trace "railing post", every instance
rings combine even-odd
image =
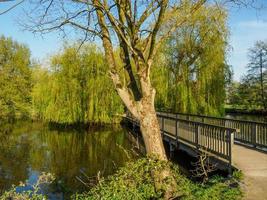
[[[175,123],[176,121],[175,126],[175,130],[176,142],[177,147],[178,145],[178,121],[176,117]]]
[[[196,127],[195,136],[195,140],[196,146],[198,149],[199,147],[198,137],[200,132],[199,128],[200,130],[200,126],[197,122]]]
[[[257,141],[257,137],[256,139],[257,135],[257,128],[256,123],[252,123],[251,127],[252,141],[253,146],[256,147]]]
[[[232,133],[228,130],[227,132],[228,136],[227,136],[229,139],[229,144],[230,142],[229,147],[229,161],[228,172],[231,177],[232,173],[232,164],[233,154],[232,150],[233,152],[234,138],[234,133]]]
[[[164,135],[164,117],[162,115],[162,138]]]

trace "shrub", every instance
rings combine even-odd
[[[137,161],[128,163],[125,167],[121,168],[117,173],[105,179],[101,179],[98,184],[88,192],[83,194],[77,194],[73,196],[73,199],[78,200],[86,200],[105,199],[120,200],[135,199],[133,200],[144,199],[163,199],[165,190],[163,185],[161,190],[156,189],[152,173],[150,172],[161,171],[167,167],[171,169],[177,184],[177,188],[175,190],[175,198],[185,200],[234,200],[241,199],[242,195],[238,184],[232,184],[237,182],[235,179],[230,179],[216,176],[210,179],[206,184],[194,183],[180,173],[177,167],[169,162],[165,162],[152,158],[142,158]]]
[[[30,190],[18,192],[17,188],[19,187],[13,186],[11,189],[0,196],[0,200],[30,200],[28,199],[35,200],[45,200],[47,199],[46,196],[42,195],[40,189],[45,186],[53,182],[55,179],[53,175],[49,173],[42,173],[39,177],[36,184],[32,185],[31,186],[32,190]],[[23,184],[25,183],[22,183],[18,186],[23,187],[30,184],[27,184],[29,183]]]

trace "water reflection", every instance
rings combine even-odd
[[[20,181],[24,182],[29,179],[29,183],[33,183],[42,171],[54,173],[58,181],[58,185],[54,188],[54,192],[62,192],[67,196],[71,193],[85,189],[85,186],[75,177],[81,175],[81,170],[88,176],[95,176],[100,171],[105,175],[112,174],[117,167],[121,166],[129,159],[125,151],[131,149],[131,144],[122,128],[111,128],[103,130],[97,130],[85,132],[77,131],[65,131],[51,130],[46,126],[40,123],[22,122],[18,122],[14,124],[5,124],[0,126],[0,190],[3,191],[10,188],[12,184],[18,185]]]

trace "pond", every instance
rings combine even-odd
[[[100,171],[102,176],[106,176],[113,173],[119,167],[123,165],[130,159],[127,152],[131,152],[132,144],[128,138],[126,132],[120,126],[107,128],[99,130],[80,131],[76,130],[54,130],[41,123],[33,122],[20,122],[12,124],[2,124],[0,127],[0,193],[10,188],[12,184],[17,185],[21,182],[28,180],[30,184],[34,184],[42,172],[49,172],[55,175],[57,184],[56,183],[50,191],[50,199],[68,199],[71,194],[87,189],[83,183],[79,179],[83,180],[86,176],[90,177],[94,176]]]
[[[225,117],[228,118],[232,119],[245,120],[253,121],[262,122],[267,122],[267,115],[258,115],[254,114],[256,115],[249,114],[233,113],[226,113]]]

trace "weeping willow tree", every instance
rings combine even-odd
[[[227,43],[226,42],[228,34],[226,23],[227,14],[223,8],[216,6],[207,6],[201,8],[190,20],[177,29],[162,47],[161,51],[158,57],[158,61],[153,71],[153,80],[157,90],[156,103],[156,107],[170,109],[174,111],[190,113],[197,113],[215,115],[222,114],[224,110],[225,88],[225,75],[228,70],[228,66],[225,61]]]
[[[44,119],[45,117],[47,108],[51,98],[51,81],[51,77],[50,73],[47,69],[43,69],[40,65],[36,65],[32,70],[32,74],[33,86],[31,94],[32,100],[32,118],[37,119]]]
[[[64,47],[62,52],[55,55],[51,58],[51,65],[49,71],[39,70],[35,70],[36,77],[37,81],[33,89],[33,104],[36,116],[47,121],[59,123],[65,123],[69,124],[76,123],[88,123],[92,122],[97,123],[110,123],[117,119],[116,115],[123,112],[123,108],[121,102],[114,89],[107,73],[107,65],[104,61],[102,52],[97,49],[96,46],[88,45],[83,46],[78,52],[77,49],[77,45],[68,46]]]

